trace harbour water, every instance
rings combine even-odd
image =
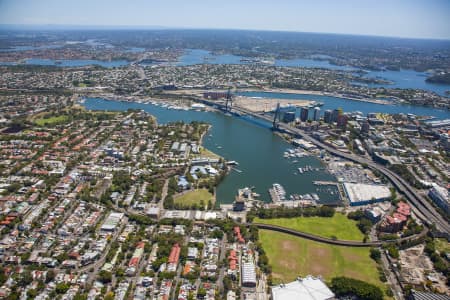
[[[383,71],[371,71],[365,70],[367,73],[362,77],[378,78],[385,79],[392,82],[392,84],[370,84],[367,86],[374,87],[397,88],[404,88],[421,89],[435,92],[440,95],[445,96],[445,91],[450,90],[450,85],[446,84],[439,84],[429,83],[425,81],[429,74],[412,70],[407,70],[393,71],[389,70]],[[249,64],[245,57],[226,54],[221,54],[215,55],[208,51],[197,49],[188,49],[184,55],[180,57],[178,65],[182,66],[198,64]],[[274,66],[293,67],[320,68],[349,71],[355,71],[360,69],[354,67],[333,65],[322,56],[314,56],[320,59],[278,59],[274,60]]]
[[[178,66],[184,66],[200,64],[247,64],[240,60],[244,58],[244,57],[228,54],[218,54],[216,55],[211,53],[210,51],[198,49],[187,49],[183,55],[179,59],[177,63]]]
[[[392,84],[368,84],[369,87],[404,88],[421,89],[435,92],[440,95],[445,96],[445,92],[450,90],[450,85],[446,84],[441,84],[429,83],[425,81],[428,75],[426,72],[417,72],[413,70],[388,71],[366,71],[367,73],[363,75],[365,77],[385,79],[392,82]],[[185,53],[180,57],[176,65],[181,66],[185,66],[199,64],[248,64],[252,61],[245,57],[228,54],[214,54],[207,50],[195,49],[186,49]],[[275,66],[316,68],[320,68],[349,71],[355,71],[360,69],[354,67],[333,65],[329,61],[325,60],[327,56],[316,55],[311,58],[291,59],[277,59],[273,61]],[[49,65],[65,67],[77,67],[96,64],[105,67],[118,67],[130,64],[131,62],[124,60],[105,61],[95,60],[63,60],[41,59],[27,59],[23,64],[36,65]],[[11,49],[0,49],[1,52],[14,51],[18,51],[61,47],[61,45],[45,45],[39,47],[27,46],[18,46]],[[132,47],[126,51],[133,52],[141,52],[145,50],[144,48]],[[0,62],[0,65],[14,65],[19,63]],[[355,83],[359,85],[366,85],[359,83]],[[98,44],[104,46],[106,44]]]
[[[440,95],[445,96],[445,92],[450,90],[450,85],[446,84],[439,84],[426,82],[426,78],[427,78],[429,74],[422,72],[417,72],[413,70],[402,70],[398,71],[370,71],[364,76],[374,78],[381,78],[386,79],[394,83],[386,85],[372,84],[368,84],[369,87],[403,88],[402,89],[410,88],[413,88],[426,90],[433,91]]]
[[[332,175],[323,170],[324,167],[319,159],[313,156],[291,159],[284,158],[282,153],[293,147],[270,130],[270,124],[252,119],[246,119],[242,117],[231,117],[218,112],[199,112],[195,111],[171,110],[150,104],[112,101],[96,98],[89,98],[84,102],[85,108],[93,110],[111,110],[120,111],[130,109],[143,109],[156,117],[159,123],[164,123],[181,120],[187,122],[195,120],[208,122],[213,126],[204,138],[203,145],[208,149],[222,156],[228,160],[236,160],[239,164],[238,168],[241,172],[232,170],[219,185],[217,191],[217,198],[220,203],[229,203],[233,202],[238,189],[247,186],[255,186],[255,192],[261,195],[261,200],[270,201],[268,190],[275,182],[283,185],[288,195],[295,194],[317,193],[321,200],[320,203],[335,203],[338,198],[336,188],[323,189],[314,185],[312,181],[336,181]],[[308,166],[315,169],[320,168],[318,171],[314,170],[303,174],[298,174],[298,168]]]

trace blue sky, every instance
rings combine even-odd
[[[0,24],[32,24],[93,25],[158,26],[180,28],[218,28],[276,30],[357,34],[408,37],[450,39],[450,0],[283,0],[223,0],[219,1],[211,0],[56,0],[0,0]]]

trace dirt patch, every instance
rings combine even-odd
[[[341,251],[341,254],[343,258],[347,261],[360,261],[361,259],[360,257],[356,256],[350,252],[345,251]]]
[[[309,250],[309,257],[307,263],[308,267],[308,271],[313,275],[319,275],[326,276],[331,271],[330,268],[331,259],[332,253],[331,249],[318,246],[312,246]]]
[[[330,251],[323,248],[315,248],[314,251],[314,255],[316,255],[318,257],[327,257],[327,259],[330,255]]]
[[[277,99],[259,98],[257,99],[249,97],[239,96],[234,99],[234,104],[247,109],[251,111],[258,112],[267,112],[272,111],[276,109],[279,102],[281,107],[286,107],[290,106],[295,107],[306,107],[312,105],[315,101],[306,100],[288,99],[290,100],[284,99]]]
[[[281,248],[284,250],[288,251],[292,251],[297,250],[297,246],[295,242],[286,240],[281,243]]]

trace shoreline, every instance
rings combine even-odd
[[[377,104],[384,105],[390,105],[397,102],[394,102],[380,99],[358,98],[353,97],[349,96],[345,96],[337,93],[317,91],[311,90],[301,90],[282,88],[241,88],[237,88],[234,92],[257,92],[276,93],[280,93],[302,95],[306,95],[327,96],[339,98],[346,100],[357,101]],[[202,93],[209,90],[203,89],[180,89],[178,90],[169,92],[168,94],[175,95],[189,95],[201,97]],[[214,89],[214,91],[221,92],[227,92],[223,89]],[[305,100],[303,99],[291,99],[294,100]],[[306,101],[311,101],[310,99]]]
[[[326,92],[307,90],[297,90],[293,89],[275,88],[266,89],[243,89],[237,91],[244,92],[254,92],[277,93],[289,94],[302,95],[306,95],[327,96],[339,98],[346,100],[365,102],[383,105],[390,105],[394,103],[386,100],[379,99],[357,98],[346,96],[336,93]],[[292,99],[295,100],[303,100],[301,99]]]

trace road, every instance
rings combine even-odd
[[[219,275],[216,283],[220,293],[223,293],[224,289],[223,284],[223,280],[225,272],[225,269],[227,269],[227,265],[224,266],[219,269]],[[221,241],[219,261],[219,263],[223,261],[225,257],[226,251],[227,236],[225,233]]]
[[[381,265],[382,265],[389,283],[391,283],[391,287],[394,294],[394,298],[398,300],[404,300],[403,292],[402,288],[398,279],[392,270],[391,270],[389,261],[388,260],[386,254],[384,250],[381,250]]]
[[[99,259],[95,260],[95,262],[91,264],[86,265],[82,267],[77,268],[76,271],[80,273],[85,272],[86,272],[90,269],[93,268],[93,272],[90,273],[87,281],[89,285],[93,282],[100,268],[105,262],[106,257],[110,249],[112,244],[117,238],[122,231],[124,227],[128,222],[128,218],[125,216],[122,221],[120,227],[116,230],[111,238],[102,254]]]
[[[399,243],[400,242],[408,240],[413,240],[421,237],[427,234],[428,230],[424,230],[419,234],[393,240],[383,241],[372,241],[364,242],[333,239],[319,236],[304,232],[299,231],[292,229],[280,226],[268,224],[256,223],[246,223],[243,225],[250,226],[255,226],[259,229],[271,230],[288,234],[304,238],[318,242],[335,245],[341,246],[356,247],[378,247],[387,244],[395,242]]]
[[[279,129],[287,133],[292,134],[310,142],[320,148],[325,150],[334,155],[360,164],[364,164],[372,169],[377,170],[385,176],[395,186],[397,190],[404,194],[406,198],[412,206],[413,211],[418,218],[428,225],[434,224],[437,230],[446,234],[450,234],[450,224],[436,211],[437,210],[400,176],[384,166],[365,157],[350,153],[343,152],[335,148],[317,140],[308,134],[301,130],[284,123],[278,123]],[[252,116],[266,121],[272,123],[273,119],[265,115],[253,112],[237,106],[233,106],[233,110],[236,112]],[[226,107],[222,104],[206,100],[198,100],[203,103],[211,106],[215,106],[223,109]]]

